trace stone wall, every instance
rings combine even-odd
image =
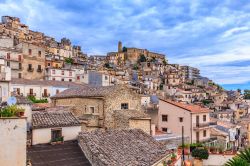
[[[27,138],[26,127],[26,119],[24,118],[0,118],[0,134],[1,132],[0,141],[0,165],[5,166],[26,166],[26,142]]]
[[[129,128],[134,129],[141,129],[148,134],[151,134],[151,130],[150,119],[130,119],[129,122]]]

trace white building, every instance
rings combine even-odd
[[[52,111],[34,112],[32,115],[32,122],[33,120],[32,127],[32,145],[40,144],[44,144],[52,142],[56,142],[58,140],[68,141],[71,140],[76,140],[79,132],[81,131],[81,124],[74,115],[70,112],[57,110],[58,111]]]
[[[10,95],[10,87],[11,73],[11,69],[9,67],[5,66],[5,60],[4,58],[0,56],[0,102],[2,101],[6,101]]]
[[[57,68],[46,68],[45,73],[45,80],[62,81],[75,82],[76,78],[76,74],[75,70],[71,69]]]
[[[12,79],[10,86],[10,92],[27,97],[28,96],[35,96],[37,100],[38,99],[42,99],[46,98],[49,99],[49,97],[57,94],[69,88],[77,87],[81,87],[85,85],[81,84],[79,84],[71,82],[53,81],[47,80],[37,80],[17,79]]]

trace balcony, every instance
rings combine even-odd
[[[35,98],[36,94],[37,93],[27,93],[27,96],[34,96]]]
[[[44,98],[50,97],[50,94],[48,93],[42,93],[42,97],[46,97]]]
[[[205,128],[209,128],[210,127],[210,123],[208,122],[206,123],[193,123],[193,129],[196,130],[201,130]]]
[[[42,72],[44,70],[40,68],[39,69],[38,67],[37,72]]]
[[[32,68],[28,67],[27,70],[29,72],[33,72],[34,70],[34,68]]]

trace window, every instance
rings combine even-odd
[[[38,70],[41,70],[41,65],[38,65]]]
[[[55,74],[55,70],[52,70],[52,74]]]
[[[52,142],[56,141],[60,138],[62,137],[62,129],[60,128],[58,129],[51,129],[51,140]]]
[[[109,77],[105,76],[105,80],[108,80],[108,78]]]
[[[203,137],[206,137],[207,134],[205,129],[203,132]]]
[[[18,73],[18,78],[22,78],[22,73]]]
[[[61,75],[64,75],[64,71],[61,71]]]
[[[33,96],[33,89],[30,89],[29,91],[31,96],[32,94]]]
[[[7,53],[7,59],[10,59],[10,53]]]
[[[10,63],[11,62],[7,61],[7,66],[10,67]]]
[[[203,115],[203,120],[205,123],[206,119],[206,115]]]
[[[55,81],[55,78],[52,78],[53,81]]]
[[[162,128],[162,131],[167,132],[168,132],[168,128]]]
[[[32,50],[30,49],[28,51],[30,56],[32,54]]]
[[[128,103],[122,103],[121,105],[121,109],[128,109]]]
[[[23,64],[19,63],[19,69],[22,69],[22,65]]]
[[[28,69],[31,70],[32,68],[32,64],[28,64]]]
[[[41,57],[41,53],[42,55],[41,51],[38,51],[38,56]]]
[[[168,120],[168,115],[162,115],[162,121],[163,121],[167,122]]]
[[[179,117],[179,122],[183,122],[183,117]]]
[[[77,80],[80,80],[80,76],[77,76]]]
[[[72,82],[72,79],[69,79],[69,82]]]
[[[93,107],[89,107],[90,113],[94,114],[95,112],[95,108]]]
[[[18,60],[21,61],[22,60],[21,55],[18,55]]]
[[[62,78],[61,81],[64,81],[64,78]]]
[[[50,63],[46,64],[49,66],[50,66]]]
[[[72,76],[72,71],[70,71],[69,74],[69,76]]]

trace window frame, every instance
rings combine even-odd
[[[120,106],[121,106],[121,110],[125,109],[129,109],[129,103],[121,103]]]

